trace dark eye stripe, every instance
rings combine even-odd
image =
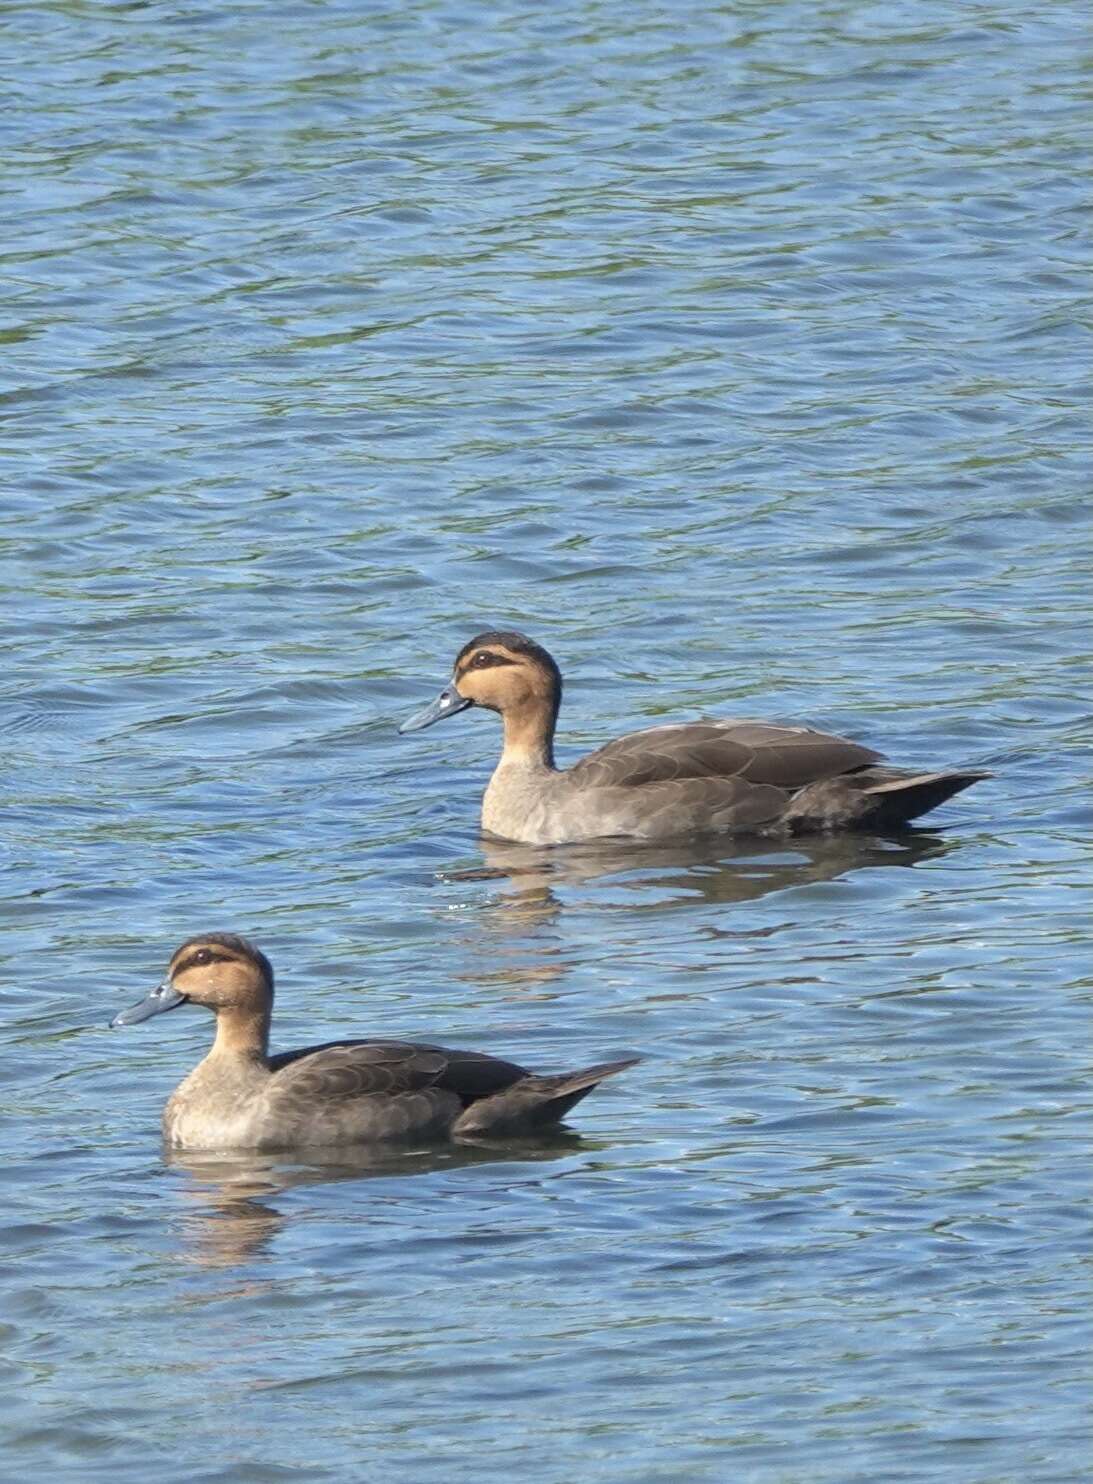
[[[512,666],[519,662],[510,658],[487,651],[479,651],[460,667],[458,674],[462,675],[471,669],[482,669],[501,666]]]
[[[199,949],[185,958],[174,970],[174,974],[179,974],[188,969],[205,965],[216,962],[231,962],[235,960],[233,955],[220,953],[207,949]]]

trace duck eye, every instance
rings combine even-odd
[[[212,961],[212,953],[207,949],[200,949],[194,956],[192,961],[195,966],[206,965]]]
[[[481,651],[476,656],[474,662],[475,667],[480,668],[484,668],[489,666],[495,662],[495,656],[486,651]]]

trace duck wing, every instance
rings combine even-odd
[[[335,1144],[382,1139],[429,1136],[513,1135],[533,1132],[559,1122],[569,1110],[603,1080],[635,1064],[633,1058],[586,1067],[576,1072],[539,1076],[518,1065],[485,1054],[410,1043],[364,1040],[330,1043],[272,1057],[268,1111],[274,1122],[267,1144]]]
[[[519,1065],[484,1054],[413,1043],[375,1040],[354,1040],[332,1042],[275,1055],[268,1061],[279,1091],[322,1102],[377,1095],[396,1096],[434,1088],[457,1095],[464,1106],[479,1098],[492,1096],[530,1074]]]
[[[881,760],[881,754],[845,739],[808,728],[743,720],[725,719],[647,728],[614,740],[581,760],[567,774],[575,788],[629,788],[688,780],[737,780],[747,784],[771,786],[791,792],[808,784],[863,769]]]

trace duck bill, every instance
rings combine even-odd
[[[475,703],[460,694],[453,683],[443,689],[432,703],[410,717],[398,727],[399,735],[420,730],[470,707]]]
[[[186,997],[173,988],[169,982],[163,982],[145,998],[130,1008],[119,1013],[110,1023],[111,1028],[135,1024],[154,1016],[176,1008],[186,1002]]]

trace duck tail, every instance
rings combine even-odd
[[[562,1117],[602,1081],[637,1064],[640,1058],[632,1058],[597,1064],[571,1074],[565,1074],[557,1078],[538,1078],[534,1080],[551,1084],[544,1107],[545,1121],[556,1121]]]
[[[879,783],[861,790],[866,807],[856,823],[871,828],[898,828],[928,812],[969,786],[992,776],[988,771],[953,771],[906,776]]]
[[[452,1134],[486,1134],[498,1136],[518,1135],[537,1131],[559,1123],[568,1112],[603,1080],[635,1065],[641,1058],[636,1057],[593,1065],[572,1073],[553,1076],[529,1075],[494,1096],[477,1100],[468,1107],[453,1126]]]

